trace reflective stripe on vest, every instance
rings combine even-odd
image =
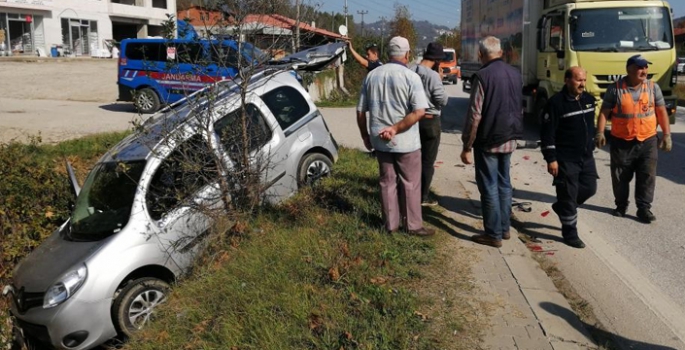
[[[655,110],[654,91],[654,81],[643,82],[637,104],[633,99],[632,94],[624,80],[621,80],[622,84],[616,83],[617,91],[616,90],[617,100],[612,112],[612,119],[611,134],[616,137],[626,140],[632,140],[636,138],[641,141],[656,135],[657,122]]]

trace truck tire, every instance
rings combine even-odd
[[[138,90],[134,95],[134,104],[140,113],[147,114],[153,113],[160,109],[161,105],[159,98],[154,90],[148,87]]]
[[[539,125],[541,125],[544,117],[544,109],[547,103],[547,97],[543,95],[538,98],[535,104],[535,106],[533,114],[535,117],[535,122]]]

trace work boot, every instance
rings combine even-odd
[[[480,244],[498,248],[502,247],[502,243],[501,240],[498,240],[489,235],[485,234],[482,234],[471,237],[473,241]]]
[[[612,211],[612,214],[617,217],[625,217],[627,208],[623,206],[620,206],[618,207]]]
[[[425,237],[431,236],[435,234],[435,230],[433,229],[423,227],[423,228],[416,230],[409,230],[407,233],[410,235]]]
[[[650,209],[642,208],[637,210],[637,216],[640,221],[648,224],[656,220],[656,218]]]
[[[564,243],[568,245],[569,246],[580,249],[585,248],[586,245],[585,244],[579,237],[574,237],[576,238],[570,238],[568,239],[564,238]]]
[[[503,232],[502,237],[503,240],[509,240],[511,237],[511,235],[509,231],[505,231],[507,232]]]

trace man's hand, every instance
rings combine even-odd
[[[383,129],[379,132],[379,137],[383,140],[387,141],[391,141],[393,138],[397,133],[397,131],[394,126],[390,126]]]
[[[605,146],[607,142],[603,130],[602,132],[598,131],[595,137],[595,143],[597,148],[601,148]]]
[[[471,155],[471,151],[463,151],[461,154],[461,159],[464,164],[472,164]]]
[[[371,151],[373,147],[372,146],[369,135],[364,135],[366,136],[362,136],[363,141],[365,146],[367,149],[367,150]]]
[[[659,148],[663,150],[663,151],[670,152],[672,148],[672,142],[671,135],[669,134],[664,134],[662,139],[659,145]]]
[[[552,161],[554,162],[548,163],[547,169],[549,174],[550,174],[554,177],[557,177],[558,173],[558,162],[556,161]]]

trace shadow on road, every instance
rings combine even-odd
[[[99,106],[99,108],[104,110],[113,112],[132,113],[137,113],[137,111],[135,107],[132,103],[111,103]]]
[[[611,349],[614,348],[642,350],[677,350],[672,347],[648,343],[630,339],[617,334],[612,333],[593,325],[587,323],[580,320],[582,327],[591,333],[598,345],[604,346]],[[577,317],[574,312],[554,303],[547,302],[543,302],[539,304],[541,308],[553,315],[557,316],[565,320],[571,325],[578,328]],[[582,329],[577,329],[582,332]]]

